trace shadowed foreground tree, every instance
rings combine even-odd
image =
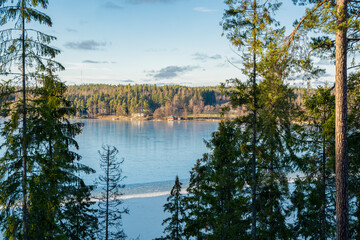
[[[297,132],[300,140],[298,145],[301,156],[295,164],[297,170],[303,173],[303,176],[299,177],[295,180],[295,188],[291,198],[293,210],[296,210],[296,218],[294,224],[294,231],[297,238],[313,238],[323,240],[335,238],[335,190],[335,168],[334,153],[335,141],[334,137],[335,131],[335,97],[332,93],[332,89],[328,87],[321,87],[310,93],[305,96],[304,109],[300,117],[299,121],[308,123],[306,125],[298,126]]]
[[[272,15],[279,7],[282,4],[277,1],[247,0],[224,0],[228,7],[225,11],[223,18],[222,25],[226,35],[233,45],[244,51],[241,56],[244,66],[241,70],[248,78],[246,84],[239,84],[247,87],[251,92],[248,96],[248,110],[251,111],[251,119],[249,116],[247,124],[249,124],[248,130],[252,137],[251,143],[252,147],[251,166],[251,181],[247,181],[252,190],[251,196],[252,200],[252,222],[251,231],[253,240],[257,240],[258,202],[257,204],[258,188],[258,158],[259,152],[257,144],[259,141],[258,124],[258,81],[259,77],[258,68],[258,63],[262,53],[268,42],[267,35],[270,28],[276,26],[277,24]],[[236,79],[231,81],[235,87],[239,83]]]
[[[283,54],[280,47],[283,40],[284,30],[267,32],[268,44],[262,50],[257,63],[257,74],[261,80],[256,85],[256,92],[253,91],[253,84],[232,78],[224,88],[225,93],[229,96],[233,108],[241,107],[244,113],[235,119],[238,130],[239,143],[243,155],[238,159],[246,169],[241,176],[250,187],[253,182],[253,169],[253,147],[253,137],[254,132],[253,117],[253,98],[257,98],[256,116],[256,153],[257,159],[256,166],[256,198],[258,202],[256,206],[256,238],[252,234],[252,239],[288,239],[291,235],[291,227],[289,223],[289,211],[286,201],[289,196],[288,175],[292,170],[292,163],[295,158],[292,120],[293,115],[296,111],[295,96],[292,90],[286,83],[293,73],[298,72],[302,73],[304,77],[318,74],[319,70],[313,68],[311,62],[295,56]],[[244,71],[248,71],[249,66],[244,65]],[[252,191],[250,195],[254,199]],[[240,192],[237,194],[245,194]]]
[[[62,228],[63,203],[67,201],[71,191],[73,181],[79,181],[75,175],[79,172],[91,173],[93,169],[90,169],[77,163],[80,158],[78,154],[71,150],[70,147],[78,148],[77,142],[74,140],[75,136],[81,133],[83,124],[79,123],[71,123],[67,120],[66,115],[70,115],[75,110],[70,106],[70,102],[65,99],[66,86],[55,76],[49,66],[46,73],[36,76],[39,86],[29,90],[34,97],[31,102],[31,108],[29,108],[28,133],[32,140],[30,144],[33,148],[32,161],[32,174],[29,180],[29,222],[31,227],[28,235],[32,239],[52,239],[66,236],[66,232]]]
[[[162,225],[166,225],[165,230],[164,228],[164,233],[168,233],[165,237],[157,238],[157,240],[179,240],[186,239],[184,235],[183,227],[184,223],[184,208],[182,200],[181,189],[182,184],[179,180],[178,176],[176,176],[175,182],[173,187],[168,198],[167,197],[167,202],[164,206],[164,212],[168,212],[172,215],[163,221]]]
[[[120,191],[126,186],[120,183],[124,178],[122,175],[122,171],[120,167],[124,160],[118,162],[116,156],[118,151],[115,147],[108,146],[103,146],[103,152],[99,151],[100,157],[100,165],[105,174],[99,177],[97,184],[101,189],[100,197],[98,198],[99,202],[98,204],[99,208],[98,212],[100,229],[98,235],[99,239],[112,240],[117,240],[126,239],[126,236],[122,228],[122,214],[129,214],[129,209],[120,207],[124,202],[119,198],[124,194]]]
[[[6,153],[1,159],[2,166],[8,166],[0,173],[2,182],[0,186],[0,192],[8,192],[3,194],[0,201],[3,206],[3,230],[13,236],[14,232],[18,230],[18,224],[22,223],[22,229],[21,238],[28,240],[29,223],[27,206],[29,201],[28,194],[29,189],[28,178],[28,173],[32,173],[33,159],[30,158],[33,154],[31,147],[31,139],[28,133],[28,113],[30,106],[29,100],[31,97],[27,91],[31,81],[33,84],[38,71],[44,71],[46,65],[50,62],[59,69],[64,69],[61,65],[53,61],[54,56],[60,52],[57,49],[50,47],[49,43],[56,38],[29,27],[28,23],[33,22],[50,26],[52,25],[51,18],[38,9],[48,7],[48,0],[0,0],[0,25],[3,26],[13,22],[14,26],[10,28],[0,31],[0,74],[4,77],[1,83],[3,97],[8,100],[14,100],[11,96],[16,91],[14,86],[20,86],[21,96],[14,101],[7,101],[2,107],[2,116],[8,117],[1,131],[1,135],[5,138],[5,143],[1,146],[6,148]],[[18,210],[8,210],[11,208],[19,208],[18,204],[21,197],[21,211],[22,217],[18,216]]]
[[[238,135],[240,127],[234,123],[229,121],[222,121],[217,131],[213,133],[212,139],[207,143],[207,147],[211,150],[211,153],[205,154],[203,158],[199,160],[191,173],[191,178],[187,194],[183,200],[186,214],[184,230],[186,237],[200,239],[219,239],[224,240],[249,239],[249,232],[251,220],[248,217],[251,212],[251,204],[248,192],[249,188],[245,188],[246,164],[242,159],[252,154],[244,150],[252,147],[241,142],[249,142],[241,137],[251,138],[247,135]]]
[[[331,54],[327,56],[336,63],[335,102],[335,153],[336,175],[336,194],[337,240],[345,240],[349,239],[349,221],[348,176],[349,165],[348,164],[348,147],[347,116],[348,112],[347,97],[348,87],[347,89],[348,63],[348,56],[351,51],[354,55],[354,67],[359,67],[355,56],[359,48],[359,39],[360,21],[358,13],[360,9],[360,2],[351,0],[293,0],[294,4],[304,5],[309,4],[310,8],[306,9],[304,17],[299,20],[293,32],[288,39],[288,45],[298,34],[299,29],[307,31],[312,31],[317,33],[322,32],[324,35],[313,39],[315,53],[318,49],[322,53],[327,52]]]
[[[360,169],[360,110],[360,72],[354,72],[349,75],[348,80],[349,91],[348,92],[349,97],[348,100],[349,107],[348,122],[349,122],[348,126],[349,162],[349,182],[350,206],[350,238],[353,239],[360,240],[360,174],[359,175]]]
[[[74,138],[82,131],[83,124],[79,123],[71,123],[66,117],[74,112],[70,102],[65,99],[66,86],[54,75],[49,66],[46,73],[37,75],[38,87],[29,90],[34,97],[31,102],[31,108],[29,108],[28,133],[32,140],[30,145],[33,150],[33,154],[31,155],[32,173],[28,180],[29,186],[29,190],[28,194],[29,198],[28,208],[29,212],[29,227],[28,236],[32,239],[86,239],[94,233],[97,228],[97,220],[92,216],[90,209],[79,209],[79,204],[92,205],[89,197],[90,195],[91,187],[85,185],[82,179],[77,176],[80,174],[87,174],[95,172],[92,169],[77,162],[81,157],[70,148],[78,149],[78,145]],[[75,220],[79,216],[85,216],[82,222],[86,228],[78,229],[76,225],[72,225],[71,221]],[[74,238],[70,232],[70,229],[76,229],[79,238]],[[74,208],[78,209],[76,216],[69,210]]]

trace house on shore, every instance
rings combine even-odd
[[[136,113],[132,113],[132,118],[141,118],[146,117],[146,114],[142,112],[138,112]]]
[[[176,117],[172,115],[167,118],[168,121],[172,121],[176,120]]]

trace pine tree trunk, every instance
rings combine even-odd
[[[22,147],[22,165],[23,169],[22,174],[22,213],[23,217],[22,222],[23,234],[24,240],[28,240],[28,229],[27,208],[27,201],[26,203],[27,196],[27,192],[26,188],[27,182],[27,136],[26,138],[27,132],[27,121],[26,98],[26,73],[25,66],[26,62],[25,59],[26,55],[25,42],[25,1],[23,0],[21,5],[22,11],[22,96],[23,100],[22,109],[23,118]]]
[[[337,228],[337,240],[349,240],[348,211],[348,171],[347,148],[347,39],[346,37],[347,31],[346,27],[341,27],[341,25],[345,23],[347,19],[346,12],[347,14],[347,0],[337,0],[337,19],[336,42],[336,101],[335,112],[336,116],[335,131],[335,146],[336,174],[336,206]]]
[[[255,240],[257,239],[257,211],[256,207],[257,203],[256,194],[257,190],[256,163],[256,137],[257,131],[256,127],[257,117],[257,109],[256,86],[256,42],[255,23],[254,26],[254,35],[253,58],[253,83],[252,81],[253,89],[253,123],[252,129],[253,127],[252,148],[252,239]],[[254,0],[253,6],[254,12],[254,19],[256,15],[256,0]]]

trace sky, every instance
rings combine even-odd
[[[223,31],[220,23],[226,5],[223,0],[65,0],[55,1],[51,0],[48,9],[44,10],[52,19],[54,25],[50,28],[40,28],[45,32],[56,36],[58,40],[51,44],[60,49],[61,53],[56,59],[65,66],[66,70],[59,74],[62,80],[71,85],[76,84],[101,83],[110,84],[176,84],[188,86],[216,86],[228,79],[237,77],[244,78],[241,74],[240,70],[232,65],[233,63],[241,69],[241,64],[236,47],[232,46],[226,37],[222,36]],[[290,0],[285,0],[276,18],[291,31],[293,19],[300,18],[305,10],[293,6]],[[332,81],[333,77],[331,73],[327,73],[322,80]]]

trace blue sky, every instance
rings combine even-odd
[[[117,84],[177,84],[191,86],[217,85],[232,77],[241,77],[240,71],[228,63],[228,59],[241,67],[238,56],[234,53],[234,49],[226,38],[221,36],[222,30],[220,23],[225,6],[223,0],[62,0],[50,2],[49,8],[45,12],[51,16],[53,21],[53,28],[43,29],[47,32],[54,35],[59,39],[52,44],[63,51],[57,58],[67,69],[59,75],[68,84],[96,83]],[[304,10],[293,6],[290,0],[286,0],[277,17],[289,30],[294,19],[300,17]]]

